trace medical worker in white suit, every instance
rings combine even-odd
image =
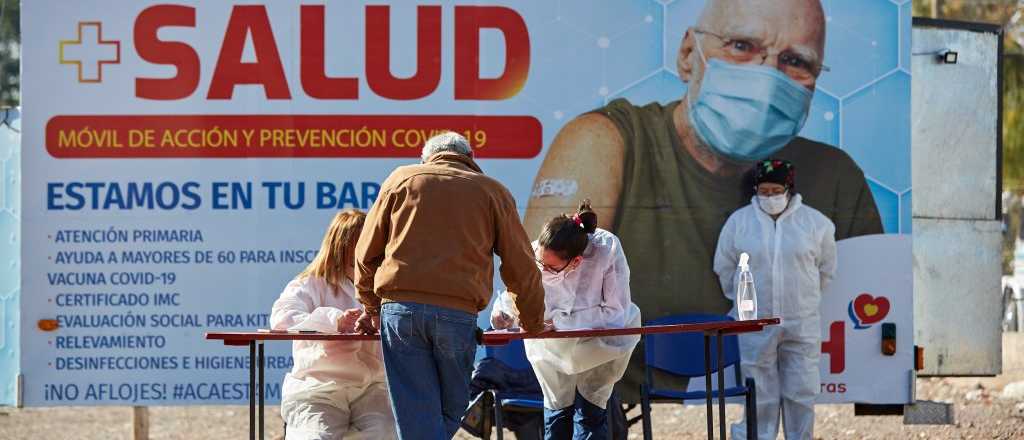
[[[762,332],[739,335],[742,373],[756,381],[758,439],[776,439],[781,414],[786,439],[812,439],[814,423],[814,401],[820,389],[819,366],[821,336],[820,307],[822,292],[835,275],[836,262],[835,226],[824,214],[802,203],[801,195],[794,192],[795,173],[791,162],[770,159],[756,163],[754,172],[755,194],[750,204],[732,214],[721,231],[714,260],[714,269],[720,280],[724,295],[735,302],[737,267],[741,253],[747,253],[756,291],[757,317],[780,317],[782,325],[766,327]],[[746,438],[745,423],[733,425],[733,438]]]
[[[545,320],[559,330],[637,327],[641,325],[640,310],[631,301],[629,285],[629,268],[619,239],[610,232],[597,228],[597,218],[588,201],[584,201],[575,215],[559,215],[546,223],[539,238],[533,244],[545,291]],[[590,439],[609,439],[606,407],[615,383],[623,376],[633,350],[640,339],[639,335],[560,339],[525,339],[526,353],[541,386],[544,398],[545,439],[585,438]],[[513,326],[516,313],[511,301],[503,300],[492,313],[492,326],[499,329]]]
[[[282,388],[281,414],[287,425],[286,440],[396,439],[395,423],[385,382],[380,342],[374,341],[293,341],[294,368],[286,375]],[[305,270],[289,283],[273,305],[270,321],[273,329],[352,333],[361,311],[352,280],[354,273],[354,249],[366,215],[356,210],[346,210],[335,215],[325,235],[318,254]]]

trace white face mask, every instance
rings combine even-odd
[[[575,271],[578,268],[571,263],[558,273],[553,273],[547,270],[544,270],[542,265],[538,264],[538,268],[540,269],[542,277],[542,282],[547,285],[557,285],[565,281],[569,274]]]
[[[757,196],[758,203],[763,211],[770,215],[778,215],[785,211],[789,203],[788,192],[773,196]]]

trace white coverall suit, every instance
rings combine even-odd
[[[582,256],[582,262],[575,270],[553,274],[543,272],[542,277],[545,294],[545,320],[552,320],[556,330],[639,327],[641,323],[640,310],[631,301],[629,285],[629,268],[618,237],[605,230],[597,229],[589,238],[589,243]],[[572,406],[577,392],[590,403],[605,409],[616,382],[623,376],[633,350],[640,339],[639,335],[558,339],[528,339],[524,341],[526,353],[541,386],[546,409],[557,410]],[[498,310],[515,317],[516,311]],[[534,251],[539,250],[538,242],[533,242]]]
[[[281,414],[287,425],[287,440],[330,439],[396,439],[395,423],[384,376],[381,346],[377,341],[293,341],[294,368],[286,375],[282,388]],[[336,292],[322,279],[315,277],[291,281],[274,304],[270,319],[272,328],[278,330],[314,330],[322,332],[336,332],[338,319],[346,309],[361,308],[355,296],[355,287],[346,279]]]
[[[794,194],[786,209],[775,221],[759,207],[756,196],[751,203],[732,214],[724,226],[720,235],[714,260],[714,269],[720,279],[724,295],[734,302],[739,255],[744,252],[750,255],[750,267],[754,280],[759,318],[781,317],[781,326],[767,326],[762,332],[739,334],[742,373],[756,380],[758,439],[777,439],[780,405],[786,439],[812,439],[814,423],[814,402],[820,388],[819,362],[821,338],[820,311],[821,293],[834,276],[836,265],[835,225],[819,211],[803,204],[800,194]],[[733,425],[732,438],[746,438],[745,423]],[[735,305],[731,314],[735,317]]]

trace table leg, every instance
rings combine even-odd
[[[255,440],[256,431],[255,426],[255,408],[256,404],[255,399],[256,398],[255,393],[256,380],[255,376],[256,372],[256,341],[254,340],[249,343],[250,352],[249,361],[249,435],[250,440]]]
[[[717,366],[718,386],[719,420],[720,432],[720,438],[724,440],[726,438],[725,395],[724,391],[725,389],[724,370],[723,366],[724,362],[724,358],[723,335],[721,331],[716,331]]]
[[[258,370],[259,402],[258,433],[259,440],[264,440],[264,402],[265,398],[264,394],[266,389],[265,382],[265,369],[264,342],[260,341],[258,345]]]
[[[709,335],[705,332],[704,339],[704,352],[706,400],[707,422],[707,431],[709,440],[714,440],[713,417],[712,394],[711,364],[710,341]]]
[[[748,400],[746,412],[747,416],[747,436],[748,440],[757,440],[758,436],[757,414],[756,401],[757,403],[756,384],[752,379],[747,379],[745,384],[748,388]]]

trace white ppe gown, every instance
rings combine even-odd
[[[821,293],[834,276],[836,265],[835,225],[819,211],[803,204],[800,194],[794,194],[784,212],[775,220],[761,210],[755,197],[750,204],[732,214],[721,231],[714,260],[714,269],[720,280],[724,295],[735,302],[737,267],[740,254],[745,252],[751,256],[749,263],[757,294],[758,318],[779,317],[782,325],[765,327],[764,331],[739,335],[742,373],[756,381],[758,439],[776,439],[781,411],[786,439],[812,439],[814,423],[814,401],[820,389],[819,363],[821,334],[820,319]],[[732,438],[746,438],[745,423],[740,423],[732,426]],[[735,305],[731,313],[735,317]]]
[[[281,415],[287,425],[287,440],[366,439],[396,439],[395,423],[385,382],[381,349],[377,341],[293,341],[294,368],[285,377],[282,389]],[[337,323],[344,310],[361,307],[355,296],[354,286],[347,280],[335,291],[323,280],[315,276],[291,281],[274,304],[270,319],[271,327],[276,330],[296,329],[337,332]]]
[[[621,244],[614,234],[599,228],[590,237],[579,268],[556,275],[543,273],[543,283],[545,290],[545,320],[551,320],[557,330],[639,327],[641,323],[640,310],[631,301],[629,285],[629,269]],[[640,339],[639,335],[557,339],[528,339],[524,341],[526,353],[541,386],[546,408],[555,410],[573,406],[576,391],[589,402],[603,409],[611,395],[615,383],[623,376],[634,348]],[[538,250],[538,244],[533,242],[534,249]]]

